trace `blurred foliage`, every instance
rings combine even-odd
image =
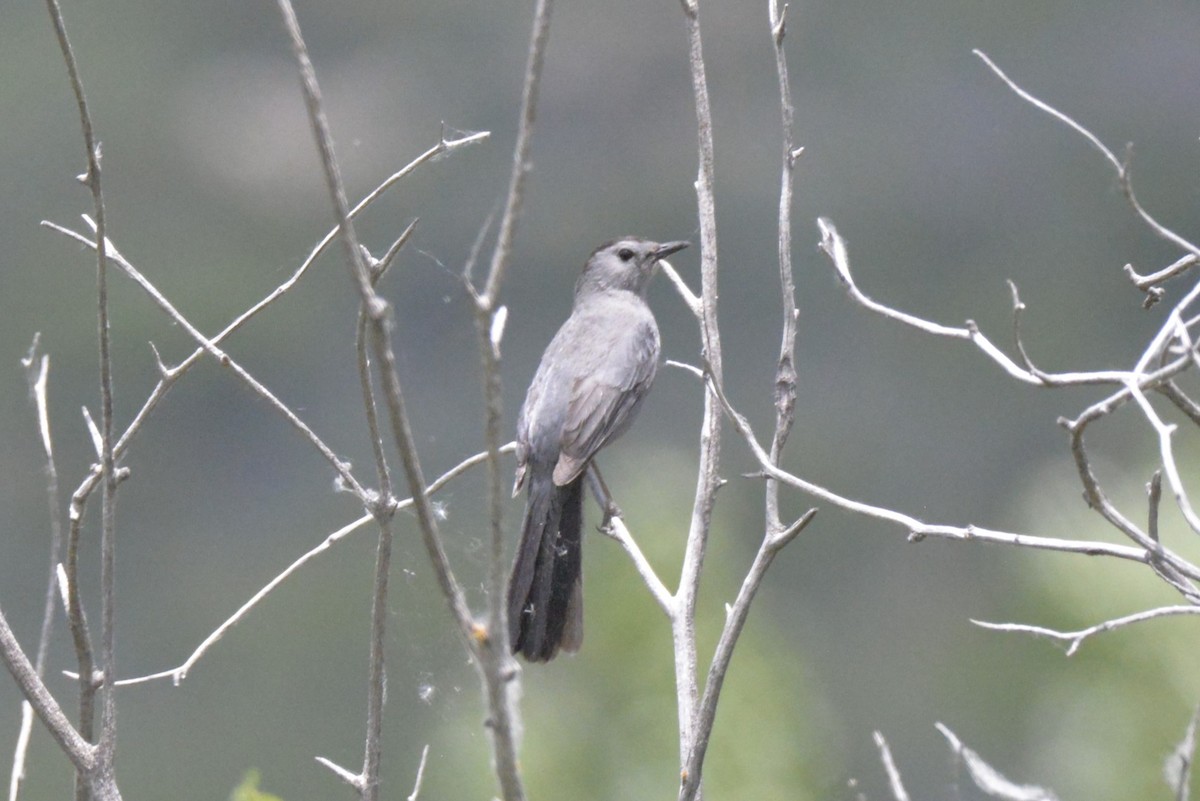
[[[1017,385],[963,343],[936,341],[868,314],[847,301],[815,247],[818,213],[838,223],[863,289],[882,301],[951,325],[970,317],[1005,347],[1011,324],[1007,277],[1022,289],[1026,345],[1043,369],[1091,369],[1128,364],[1162,320],[1121,275],[1126,262],[1146,273],[1177,257],[1133,218],[1107,168],[1080,138],[1016,99],[969,54],[979,46],[1024,85],[1093,128],[1114,150],[1132,139],[1139,198],[1186,235],[1200,196],[1194,176],[1200,17],[1188,3],[878,2],[792,3],[787,40],[801,145],[794,224],[799,324],[800,413],[785,466],[846,494],[933,520],[1083,538],[1115,536],[1084,506],[1056,419],[1096,399],[1086,388],[1053,394]],[[1158,621],[1091,639],[1069,661],[1047,642],[974,628],[969,617],[1072,628],[1174,599],[1142,568],[1077,557],[930,541],[907,544],[903,532],[823,507],[812,526],[778,558],[757,601],[728,679],[705,774],[709,798],[887,798],[871,731],[886,733],[913,798],[969,798],[932,723],[941,719],[1007,776],[1054,787],[1062,797],[1164,798],[1161,768],[1199,698],[1189,619]],[[201,330],[213,332],[284,279],[333,224],[289,52],[271,4],[116,1],[64,6],[102,141],[111,237]],[[480,449],[482,430],[474,330],[458,276],[481,224],[505,190],[531,7],[525,0],[302,3],[296,8],[313,52],[350,195],[357,198],[435,141],[440,126],[493,132],[488,142],[415,174],[361,220],[362,240],[377,253],[415,216],[422,222],[385,286],[397,312],[398,359],[428,476]],[[178,665],[207,633],[297,555],[360,514],[312,449],[219,367],[204,363],[178,385],[132,446],[119,502],[119,669],[124,676]],[[694,117],[679,4],[611,0],[558,4],[547,62],[529,195],[503,300],[511,308],[502,366],[509,426],[543,346],[568,311],[575,274],[591,247],[620,233],[694,239]],[[8,3],[0,18],[0,542],[0,603],[24,644],[34,643],[44,590],[46,511],[39,445],[18,364],[36,330],[51,357],[50,408],[64,498],[86,473],[93,454],[78,409],[97,406],[93,260],[78,247],[38,227],[43,218],[74,226],[89,209],[76,111],[43,7]],[[262,768],[285,799],[343,790],[312,756],[350,765],[361,753],[373,536],[362,530],[304,569],[229,634],[179,687],[146,685],[121,692],[118,773],[126,797],[220,798],[249,762]],[[533,797],[657,799],[674,793],[678,762],[669,628],[616,545],[596,535],[586,544],[587,636],[579,656],[524,670],[524,767]],[[701,2],[715,125],[726,377],[729,393],[765,437],[779,335],[775,245],[779,112],[765,3]],[[494,791],[477,684],[450,627],[413,526],[404,517],[396,545],[384,776],[389,795],[408,791],[423,745],[431,745],[423,798],[487,798]],[[356,298],[336,252],[229,342],[229,350],[366,475],[372,470],[351,350]],[[633,434],[603,456],[606,475],[649,557],[673,587],[689,517],[701,392],[693,376],[665,367]],[[761,482],[732,435],[700,600],[701,672],[762,531]],[[148,340],[173,364],[193,347],[127,280],[112,281],[118,425],[130,420],[157,377]],[[1124,509],[1142,510],[1155,438],[1128,410],[1090,436],[1091,449]],[[484,482],[471,474],[444,492],[446,545],[475,609],[484,603]],[[651,292],[668,358],[696,362],[695,322],[662,281]],[[48,736],[36,729],[24,800],[68,798],[71,778]],[[70,699],[71,649],[60,628],[51,651],[50,687]],[[16,737],[18,695],[0,679],[0,754]],[[95,503],[83,541],[86,597],[95,604]],[[1164,499],[1164,538],[1185,552],[1188,545]],[[696,250],[675,264],[695,281]],[[803,513],[808,499],[786,494],[789,515]]]
[[[255,770],[249,770],[240,784],[230,793],[230,801],[283,801],[280,797],[263,791],[259,789],[261,777],[259,772]]]

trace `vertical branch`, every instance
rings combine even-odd
[[[98,336],[101,400],[100,456],[102,468],[101,553],[101,640],[100,657],[102,704],[98,758],[101,772],[111,774],[116,732],[114,683],[115,679],[115,494],[117,483],[112,438],[113,416],[113,387],[111,367],[109,317],[107,287],[107,248],[97,247],[97,282]],[[106,216],[101,184],[100,151],[75,57],[66,32],[65,23],[57,0],[46,0],[48,9],[77,103],[87,165],[82,181],[91,191],[96,228],[96,242],[106,243]],[[91,671],[81,674],[81,682],[86,685],[92,681]]]
[[[365,303],[360,306],[356,340],[357,363],[372,448],[376,463],[379,486],[377,500],[372,511],[379,527],[372,604],[369,655],[367,728],[364,746],[364,760],[358,787],[364,799],[378,797],[379,772],[382,752],[381,739],[386,680],[385,661],[385,645],[387,622],[387,596],[392,546],[392,516],[395,507],[392,501],[392,481],[379,427],[367,338],[368,320]]]
[[[778,224],[778,253],[783,317],[781,342],[775,384],[776,425],[769,455],[770,464],[777,467],[793,423],[796,392],[796,374],[794,364],[797,313],[791,265],[791,224],[792,182],[795,161],[800,152],[793,145],[793,110],[784,48],[786,5],[779,7],[779,0],[768,0],[769,21],[775,54],[780,93],[782,129],[782,161]],[[689,749],[686,755],[679,797],[683,801],[700,797],[703,764],[724,680],[752,601],[775,555],[810,522],[817,510],[812,509],[790,527],[784,527],[779,514],[779,482],[768,476],[765,488],[765,533],[763,542],[732,606],[712,660],[699,704],[695,707]],[[708,397],[714,398],[720,377],[719,368],[713,370]],[[709,291],[707,285],[703,291],[706,299]]]
[[[495,707],[493,695],[506,696],[510,674],[500,674],[489,644],[496,639],[473,620],[463,593],[446,556],[428,494],[406,409],[391,339],[393,322],[390,306],[375,293],[367,263],[354,231],[314,70],[290,0],[277,0],[299,67],[305,101],[350,270],[361,295],[363,313],[381,378],[391,429],[404,466],[421,533],[439,585],[470,655],[488,686],[490,703]],[[513,734],[508,716],[493,715],[488,722],[493,731],[497,774],[506,801],[522,801],[524,795],[517,770]],[[339,768],[337,772],[356,786],[365,801],[377,799],[376,777],[350,776]],[[539,14],[540,28],[535,24],[535,47],[530,59],[539,72],[548,22],[548,12]],[[380,561],[384,556],[384,518],[395,512],[392,498],[382,498],[383,508],[374,511],[381,521]],[[519,190],[515,199],[510,195],[510,216],[515,218],[520,199]],[[377,688],[382,693],[382,662],[378,663]],[[527,95],[537,89],[536,77],[526,84]],[[494,463],[498,458],[498,443],[489,456]],[[499,280],[500,267],[488,280]],[[532,123],[532,110],[525,109],[528,122]],[[539,3],[539,9],[548,9],[548,0]],[[517,179],[518,188],[524,177]]]
[[[521,113],[517,139],[514,150],[508,193],[484,292],[489,304],[494,306],[511,254],[511,248],[524,197],[524,184],[531,165],[529,156],[545,51],[548,39],[553,0],[537,0],[523,86]]]
[[[62,524],[58,498],[59,488],[47,407],[47,391],[49,356],[37,354],[39,336],[35,335],[29,354],[22,362],[26,372],[46,461],[45,467],[50,531],[49,566],[42,621],[33,667],[38,678],[44,678],[47,654],[53,626],[56,598],[56,569],[62,558]],[[33,707],[27,699],[21,706],[21,720],[10,780],[9,801],[16,801],[24,774],[24,769],[33,719]]]
[[[487,628],[489,633],[479,649],[481,677],[487,697],[495,767],[505,799],[524,799],[524,790],[517,759],[518,713],[514,704],[517,667],[511,653],[505,600],[506,562],[504,558],[503,507],[507,495],[500,471],[501,428],[503,411],[499,362],[507,308],[497,305],[498,296],[511,256],[512,244],[523,203],[525,182],[531,166],[530,154],[540,86],[553,6],[552,0],[536,0],[524,77],[518,134],[513,153],[508,192],[483,293],[479,293],[468,283],[475,300],[475,319],[482,374],[481,379],[484,404],[491,547],[489,563]]]
[[[786,4],[781,7],[778,0],[767,0],[780,92],[782,136],[781,180],[778,219],[778,254],[783,316],[781,342],[775,385],[776,427],[770,451],[771,463],[778,465],[788,436],[793,425],[796,396],[795,346],[798,311],[796,306],[791,260],[791,227],[792,185],[795,162],[800,152],[794,145],[793,122],[794,113],[784,47]],[[779,532],[783,527],[779,512],[779,482],[766,478],[766,524],[768,532]]]
[[[77,491],[72,497],[68,515],[69,521],[64,572],[66,576],[65,600],[69,625],[79,673],[79,728],[81,736],[90,742],[94,742],[94,712],[96,688],[94,669],[95,660],[90,631],[79,590],[79,548],[83,516],[87,496]]]
[[[719,475],[721,408],[713,390],[706,389],[697,484],[685,554],[672,622],[679,722],[681,772],[685,772],[693,737],[693,719],[697,713],[699,701],[695,628],[695,606],[716,493],[721,482]],[[717,270],[718,262],[714,191],[712,122],[698,14],[698,0],[682,0],[689,44],[689,59],[697,121],[698,149],[698,174],[695,186],[697,196],[701,246],[701,321],[703,354],[706,367],[720,382],[722,374],[722,359],[717,317]]]
[[[504,308],[496,306],[503,276],[511,259],[511,247],[523,202],[525,179],[531,167],[530,154],[540,83],[552,12],[552,0],[537,0],[524,77],[518,137],[514,148],[508,192],[488,275],[482,293],[477,293],[468,285],[474,295],[476,325],[480,352],[485,410],[485,435],[488,458],[489,510],[492,540],[489,580],[489,629],[503,641],[502,651],[509,655],[507,640],[506,605],[503,601],[505,580],[502,516],[506,493],[500,473],[499,450],[501,443],[502,402],[499,370],[500,348],[506,313]]]

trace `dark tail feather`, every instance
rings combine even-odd
[[[509,630],[513,651],[534,662],[551,660],[561,648],[568,651],[578,650],[582,640],[582,594],[581,549],[583,484],[582,476],[564,487],[555,486],[550,475],[531,476],[522,536],[508,589],[508,612]]]

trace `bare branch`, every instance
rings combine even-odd
[[[971,619],[972,623],[983,628],[997,631],[1026,633],[1069,643],[1066,653],[1067,657],[1074,655],[1085,639],[1097,634],[1111,631],[1148,620],[1171,616],[1200,614],[1200,607],[1179,605],[1156,608],[1109,620],[1077,631],[1067,632],[1031,625],[1012,623],[994,623]]]
[[[56,599],[56,569],[62,558],[63,538],[57,473],[47,405],[47,388],[49,369],[49,355],[37,353],[40,335],[35,334],[27,357],[22,359],[45,458],[46,489],[50,530],[49,564],[41,625],[35,657],[33,661],[36,675],[44,679],[47,655],[53,627]],[[21,704],[21,719],[10,778],[9,801],[16,801],[24,775],[25,763],[33,721],[33,707],[27,700]]]
[[[81,775],[89,775],[96,770],[99,747],[87,742],[71,724],[65,713],[38,676],[34,667],[18,643],[2,611],[0,611],[0,657],[23,693],[64,753],[69,758]]]
[[[1025,383],[1040,385],[1045,383],[1041,377],[1018,365],[998,348],[972,323],[964,327],[951,327],[928,321],[874,301],[859,289],[851,273],[845,243],[830,220],[822,217],[817,219],[821,235],[820,247],[832,261],[840,280],[853,299],[871,311],[934,335],[967,340],[974,344],[1012,376]]]
[[[382,724],[386,693],[385,642],[388,615],[387,600],[393,537],[392,525],[394,512],[391,473],[384,447],[378,418],[374,384],[372,378],[368,341],[369,315],[367,298],[360,302],[356,333],[356,360],[379,486],[376,500],[368,507],[379,528],[374,576],[369,647],[368,695],[363,767],[360,790],[364,797],[377,797],[382,750]],[[362,247],[362,254],[368,265],[368,283],[374,289],[387,267],[375,259]],[[403,234],[396,242],[401,243],[407,238]],[[398,251],[398,245],[388,249]]]
[[[1072,118],[1029,93],[1018,85],[1010,78],[981,50],[976,49],[972,52],[978,57],[1018,96],[1040,110],[1061,122],[1084,137],[1092,146],[1098,150],[1113,167],[1116,172],[1125,196],[1135,211],[1150,228],[1159,237],[1196,256],[1200,256],[1200,248],[1161,224],[1142,207],[1133,192],[1131,173],[1128,163],[1117,158],[1111,150],[1101,142],[1097,136]]]
[[[777,534],[768,533],[755,557],[733,604],[730,608],[710,666],[693,728],[694,738],[685,768],[682,795],[694,781],[698,784],[724,681],[739,637],[744,627],[753,600],[774,558],[815,516],[817,509],[810,509],[796,524]]]
[[[173,369],[166,368],[155,350],[161,376],[159,381],[114,447],[114,454],[118,459],[124,453],[145,422],[174,385],[197,363],[206,350],[203,344]],[[489,134],[481,132],[454,139],[441,138],[439,142],[400,170],[390,176],[359,202],[349,214],[355,217],[418,167],[465,146],[478,142]],[[211,344],[219,344],[254,316],[295,286],[319,256],[323,254],[340,230],[339,225],[326,234],[291,276],[266,296],[236,318],[211,340]],[[77,582],[69,579],[66,606],[81,675],[92,674],[91,644],[85,615],[75,590]],[[72,524],[69,531],[66,571],[69,577],[76,575],[79,528],[86,502],[100,481],[103,469],[97,464],[72,496]],[[81,722],[83,736],[90,737],[92,715],[89,709],[94,686],[89,681],[81,686],[82,703]],[[413,231],[414,220],[379,262],[378,271],[381,276]],[[71,237],[87,246],[95,248],[94,241],[44,220],[42,225]]]
[[[982,51],[975,48],[972,52],[979,58],[1016,94],[1024,100],[1040,110],[1058,120],[1084,137],[1107,159],[1118,173],[1122,172],[1124,168],[1122,162],[1091,132],[1070,117],[1037,98],[1023,89],[1010,78]]]
[[[880,752],[880,757],[889,781],[890,788],[895,801],[909,801],[909,796],[903,784],[902,778],[893,758],[887,742],[881,732],[875,730],[873,737],[875,743]]]
[[[353,788],[361,794],[363,791],[363,780],[361,774],[356,774],[344,768],[325,757],[318,756],[313,759],[328,769],[345,783]]]
[[[1031,785],[1018,785],[1008,780],[988,764],[975,752],[964,745],[950,729],[941,723],[935,723],[936,727],[947,740],[955,754],[963,763],[976,786],[988,795],[1008,801],[1057,801],[1057,796],[1049,789]]]
[[[680,800],[687,801],[698,796],[700,788],[700,772],[689,773],[687,767],[693,747],[694,723],[699,711],[699,694],[695,626],[696,598],[710,531],[713,506],[721,482],[719,477],[721,416],[717,401],[711,391],[706,391],[700,437],[700,452],[696,486],[683,564],[676,596],[676,615],[672,622],[675,663],[681,772]],[[713,126],[700,28],[698,0],[681,0],[689,48],[689,62],[697,126],[697,177],[695,186],[700,233],[701,293],[699,303],[703,359],[719,381],[722,375],[722,354],[717,312],[718,294],[718,245],[715,207]]]
[[[427,743],[423,749],[416,775],[413,789],[406,801],[417,801],[420,791],[423,779],[429,751],[429,746]]]
[[[388,304],[374,292],[351,220],[315,73],[290,0],[277,0],[299,67],[305,101],[337,221],[340,227],[348,265],[371,323],[371,341],[380,369],[393,435],[404,465],[423,540],[440,586],[468,651],[478,658],[480,644],[488,638],[474,622],[444,550],[408,419],[394,353],[390,341],[392,321]],[[366,771],[373,767],[369,758],[364,768],[362,795],[365,801],[373,801],[378,794],[377,776]],[[367,742],[368,754],[373,751],[373,743]]]
[[[778,255],[782,311],[782,326],[780,350],[776,370],[774,397],[776,411],[776,424],[770,451],[773,462],[779,464],[785,444],[794,422],[795,412],[797,371],[795,361],[798,310],[796,306],[791,258],[792,242],[791,232],[792,184],[796,159],[793,132],[794,109],[791,96],[786,56],[784,48],[786,4],[780,7],[779,0],[768,0],[768,11],[771,35],[774,46],[781,110],[782,143],[780,194],[778,212]],[[782,528],[779,512],[779,483],[768,478],[765,490],[765,516],[768,533]]]
[[[521,108],[517,139],[514,150],[508,191],[482,299],[482,307],[489,309],[495,306],[506,269],[510,260],[513,240],[524,197],[524,185],[531,166],[530,153],[545,51],[548,40],[553,0],[537,0],[523,84]]]
[[[666,259],[659,259],[658,264],[660,269],[672,284],[685,304],[698,321],[702,321],[703,315],[700,297],[695,295],[673,267]]]
[[[1165,779],[1174,794],[1176,801],[1189,801],[1190,783],[1195,751],[1197,723],[1200,718],[1200,708],[1196,709],[1190,719],[1183,738],[1164,762],[1163,769]]]
[[[1139,546],[1141,550],[1121,550],[1123,558],[1133,558],[1151,565],[1158,574],[1190,598],[1196,594],[1186,579],[1197,579],[1197,568],[1158,545],[1114,507],[1102,491],[1089,464],[1082,440],[1085,426],[1132,399],[1139,404],[1157,430],[1164,459],[1170,461],[1170,432],[1146,401],[1143,390],[1156,387],[1190,365],[1190,355],[1179,356],[1151,373],[1150,362],[1166,354],[1172,335],[1181,329],[1183,310],[1200,295],[1199,285],[1177,304],[1132,371],[1098,371],[1082,373],[1049,374],[1032,367],[1022,368],[993,346],[972,323],[958,330],[920,319],[871,300],[858,290],[851,276],[844,242],[830,223],[821,218],[822,244],[852,296],[867,308],[930,333],[970,340],[1013,376],[1028,383],[1043,386],[1060,386],[1080,384],[1114,384],[1123,387],[1105,400],[1090,407],[1074,421],[1062,421],[1072,435],[1072,449],[1089,504]],[[1092,554],[1117,555],[1111,546],[1098,543],[1080,543],[1084,548],[1071,547],[1060,541],[990,532],[970,526],[960,529],[919,524],[909,535],[919,537],[929,534],[959,538],[982,538],[1061,550],[1074,550]],[[845,508],[900,523],[916,521],[885,509],[870,509],[854,502]],[[1182,486],[1167,464],[1169,481],[1182,508],[1191,509]],[[769,458],[755,440],[751,447],[764,465]],[[744,437],[749,429],[743,417],[732,413]],[[815,485],[793,482],[793,486],[812,491]],[[1022,304],[1014,293],[1014,313],[1018,313]],[[816,497],[828,491],[817,487]],[[842,505],[846,498],[833,501]]]
[[[725,410],[762,468],[764,476],[769,476],[817,498],[852,512],[898,525],[908,531],[910,541],[919,541],[928,536],[959,540],[972,540],[1097,556],[1104,555],[1148,564],[1153,555],[1146,549],[1094,541],[1080,541],[1005,532],[972,525],[956,526],[926,522],[898,511],[854,500],[781,469],[771,463],[769,455],[758,442],[748,421],[730,404],[723,391],[709,376],[708,385],[714,387]]]
[[[171,679],[177,686],[185,679],[192,668],[216,642],[220,640],[256,606],[268,595],[306,563],[326,551],[339,541],[376,519],[372,514],[366,514],[329,535],[319,544],[298,558],[248,600],[205,639],[179,667],[151,674],[117,681],[119,687],[163,679]],[[453,479],[485,461],[488,453],[482,452],[470,457],[449,470],[429,485],[428,493],[432,495],[440,490]],[[408,498],[395,504],[396,511],[412,507],[414,499]],[[500,449],[503,454],[515,452],[515,442],[509,442]]]
[[[500,346],[507,317],[507,308],[496,304],[511,255],[512,246],[524,198],[524,188],[531,165],[530,154],[540,86],[552,12],[552,0],[537,0],[528,44],[516,143],[513,150],[509,185],[484,290],[478,293],[470,282],[471,268],[491,218],[482,228],[463,273],[475,303],[475,323],[480,361],[486,449],[490,545],[487,585],[487,629],[491,636],[477,640],[476,662],[487,701],[494,769],[505,801],[521,801],[526,797],[517,756],[519,720],[515,701],[519,669],[511,653],[505,598],[507,566],[504,548],[503,511],[507,495],[500,469],[499,448],[503,418],[503,403],[499,364],[502,355]]]
[[[116,671],[115,649],[115,494],[118,483],[113,446],[113,387],[108,298],[108,256],[104,248],[97,248],[97,317],[101,407],[102,442],[100,460],[102,470],[101,553],[101,642],[100,655],[102,703],[98,758],[100,771],[110,783],[116,738],[116,709],[113,682]],[[82,181],[91,191],[98,241],[106,241],[106,214],[101,182],[101,154],[75,56],[67,34],[62,13],[57,0],[45,0],[77,103],[87,165]],[[81,688],[81,713],[91,717],[90,690]],[[76,781],[76,796],[84,795],[81,783]],[[116,786],[112,783],[111,792],[116,793]],[[93,792],[98,789],[93,781]]]
[[[202,333],[168,301],[162,293],[118,251],[111,241],[106,241],[106,249],[110,258],[149,295],[154,302],[191,337],[195,340],[221,365],[230,369],[256,394],[273,407],[317,449],[333,467],[344,486],[361,499],[367,499],[368,493],[351,472],[349,464],[337,456],[327,444],[302,420],[264,385],[238,363],[213,341]],[[52,223],[42,223],[47,227],[94,248],[96,243],[82,235]],[[84,217],[87,224],[92,225],[90,218]]]
[[[1147,292],[1172,278],[1185,272],[1197,263],[1200,259],[1196,254],[1188,253],[1167,267],[1148,275],[1138,274],[1131,264],[1126,264],[1124,270],[1126,274],[1138,289]]]
[[[673,618],[675,611],[674,597],[663,583],[646,558],[620,516],[613,515],[609,518],[606,525],[599,530],[622,546],[631,559],[635,568],[655,600],[669,618]]]

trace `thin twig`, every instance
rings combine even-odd
[[[417,771],[412,792],[407,797],[407,801],[417,801],[423,780],[429,752],[429,746],[427,743],[423,748],[421,757]]]
[[[634,539],[620,516],[614,515],[608,519],[607,524],[601,528],[601,532],[617,542],[626,551],[639,575],[650,591],[652,596],[670,619],[675,614],[675,606],[673,596],[660,579]]]
[[[182,664],[177,667],[155,673],[117,681],[119,687],[163,679],[171,679],[177,686],[185,679],[190,671],[212,646],[220,640],[268,595],[306,563],[328,550],[336,543],[374,520],[373,514],[366,514],[327,536],[323,541],[294,561],[279,574],[259,590],[234,613],[204,639]],[[431,495],[439,491],[451,481],[471,468],[483,463],[487,457],[486,452],[480,452],[464,460],[446,472],[429,485],[428,491]],[[409,498],[395,503],[395,511],[412,508],[413,499]],[[501,452],[506,454],[515,452],[516,442],[509,442],[501,448]]]
[[[34,663],[36,675],[44,679],[47,655],[55,616],[57,589],[56,570],[62,559],[63,542],[58,480],[47,405],[47,389],[49,369],[49,355],[38,353],[39,334],[35,335],[28,354],[21,362],[25,370],[44,454],[49,527],[50,531],[49,564],[42,619]],[[21,783],[24,777],[25,764],[33,721],[33,708],[29,701],[23,701],[21,707],[21,719],[10,778],[9,801],[17,801]]]
[[[959,540],[970,540],[1090,555],[1103,555],[1145,563],[1153,557],[1146,549],[1100,542],[1071,540],[1007,532],[970,525],[962,526],[928,523],[899,511],[854,500],[777,467],[771,463],[769,455],[759,443],[748,421],[730,403],[719,386],[708,376],[708,384],[714,387],[726,413],[760,465],[764,476],[769,476],[804,492],[816,498],[852,512],[894,524],[908,530],[910,541],[919,541],[929,536]]]
[[[881,732],[875,731],[872,736],[880,754],[881,761],[888,777],[889,786],[895,801],[909,801],[909,796],[903,784],[901,775],[895,763],[887,742]]]
[[[339,458],[327,444],[293,411],[211,339],[198,330],[187,318],[183,316],[159,290],[119,252],[111,241],[106,241],[106,249],[112,261],[139,285],[164,312],[195,340],[221,365],[231,370],[257,395],[273,407],[316,448],[333,467],[344,487],[361,499],[369,497],[366,489],[360,484],[351,471],[349,463]],[[95,248],[95,243],[83,235],[52,223],[42,223],[47,227]],[[92,226],[91,219],[85,216],[85,222]]]
[[[524,76],[517,138],[512,159],[509,186],[487,278],[482,295],[488,308],[494,307],[510,259],[513,241],[524,198],[524,185],[531,166],[530,157],[533,127],[535,121],[545,52],[548,41],[553,0],[537,0]]]
[[[1055,794],[1047,788],[1033,785],[1019,785],[1007,779],[962,742],[948,727],[939,722],[934,725],[946,739],[955,755],[965,766],[970,777],[977,787],[987,795],[1007,801],[1057,801]]]
[[[1093,133],[1069,116],[1029,93],[1010,78],[981,50],[976,49],[972,51],[1017,95],[1030,104],[1064,124],[1084,137],[1113,167],[1116,172],[1125,196],[1135,211],[1153,232],[1161,238],[1194,255],[1200,256],[1200,248],[1170,229],[1166,228],[1145,210],[1135,196],[1132,185],[1131,171],[1127,162],[1117,158],[1112,151]]]
[[[1200,720],[1200,707],[1196,708],[1190,718],[1184,736],[1164,762],[1164,776],[1174,794],[1175,801],[1189,801],[1190,785],[1195,752],[1197,725]]]
[[[277,0],[300,68],[302,89],[330,195],[347,255],[347,264],[357,284],[366,316],[370,320],[371,342],[381,376],[393,437],[403,463],[424,543],[442,591],[469,653],[473,656],[487,686],[497,775],[506,801],[522,801],[524,794],[517,767],[513,726],[509,716],[509,668],[491,657],[495,652],[488,632],[474,622],[461,588],[450,565],[443,546],[409,422],[391,339],[393,321],[388,304],[375,293],[349,215],[329,128],[323,110],[318,83],[290,0]],[[372,760],[368,757],[360,790],[364,801],[374,801],[378,796],[377,775],[372,772]],[[548,26],[548,13],[535,18],[535,41],[530,57],[540,75],[540,54],[536,42],[540,26]],[[494,471],[499,451],[498,441],[489,439],[488,458]],[[537,93],[522,106],[528,116]],[[368,756],[378,746],[367,739]],[[514,213],[520,194],[509,201]],[[548,0],[539,0],[539,9],[548,9]],[[541,38],[543,46],[546,32],[542,29]],[[498,270],[489,279],[499,279]]]
[[[917,318],[870,299],[858,289],[851,275],[845,244],[831,223],[821,218],[822,247],[829,255],[840,277],[855,299],[868,308],[884,316],[904,322],[928,333],[971,341],[1013,376],[1027,383],[1043,386],[1092,385],[1115,385],[1121,388],[1108,398],[1091,406],[1075,420],[1061,421],[1071,434],[1071,445],[1089,504],[1139,546],[1140,550],[1124,551],[1123,559],[1134,553],[1137,560],[1151,565],[1158,574],[1190,598],[1196,592],[1185,579],[1197,579],[1200,570],[1154,542],[1108,501],[1092,471],[1082,442],[1087,425],[1133,399],[1150,412],[1148,417],[1159,433],[1161,452],[1170,456],[1170,432],[1145,401],[1144,391],[1156,388],[1189,366],[1189,355],[1180,356],[1151,372],[1150,362],[1165,355],[1173,333],[1180,329],[1184,310],[1200,296],[1200,285],[1178,303],[1132,370],[1050,374],[1029,366],[1021,367],[1000,351],[972,324],[965,328],[951,328]],[[917,537],[931,534],[956,538],[986,538],[985,530],[970,527],[956,530],[922,525],[911,533]],[[1021,535],[1003,535],[999,540],[1061,550],[1077,549],[1060,547],[1066,543],[1041,539],[1036,545]],[[903,515],[897,517],[891,510],[869,509],[856,505],[849,508],[900,523]],[[1081,551],[1087,553],[1116,555],[1109,546],[1091,542]],[[1189,507],[1185,492],[1175,491],[1182,508]],[[1173,490],[1182,490],[1181,481],[1172,484]]]
[[[175,367],[168,369],[154,351],[160,372],[159,381],[114,446],[114,455],[119,459],[150,416],[171,389],[200,359],[207,351],[202,345]],[[212,344],[220,344],[255,315],[280,298],[294,286],[334,239],[341,227],[335,226],[314,248],[292,275],[263,298],[236,318],[211,340]],[[419,166],[486,137],[487,131],[448,140],[443,136],[439,142],[385,180],[358,203],[351,211],[352,218],[362,212],[400,180],[410,174]],[[76,575],[79,530],[87,500],[101,480],[102,468],[97,464],[73,494],[66,564],[68,576]],[[86,619],[76,591],[77,581],[68,581],[69,592],[66,603],[71,631],[81,673],[90,675],[92,671],[91,648]],[[414,230],[415,222],[410,224],[380,261],[378,271],[382,275]],[[42,221],[43,226],[69,236],[95,249],[94,241],[47,221]],[[81,714],[84,735],[89,737],[91,713]],[[82,684],[81,694],[91,701],[93,683]]]
[[[1147,275],[1139,274],[1131,264],[1126,264],[1124,270],[1126,274],[1138,289],[1146,291],[1186,271],[1196,264],[1200,259],[1196,254],[1188,253],[1163,269]]]
[[[997,631],[1025,633],[1062,641],[1069,643],[1066,653],[1067,657],[1074,655],[1085,640],[1091,636],[1149,620],[1172,616],[1200,614],[1200,607],[1179,605],[1155,608],[1116,618],[1076,631],[1066,632],[1043,627],[1014,623],[994,623],[977,620],[971,620],[975,625]]]

